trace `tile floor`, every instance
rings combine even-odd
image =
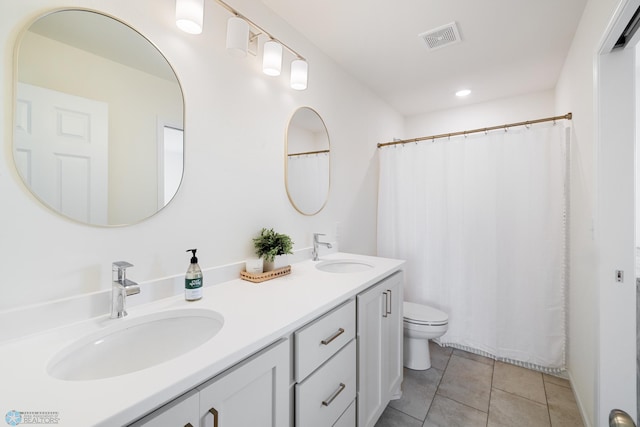
[[[582,427],[583,425],[573,393],[567,380],[533,371],[466,352],[442,347],[431,342],[432,369],[424,371],[404,370],[403,398],[390,402],[375,427],[536,427]]]

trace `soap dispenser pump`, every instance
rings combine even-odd
[[[191,260],[185,278],[185,301],[195,301],[202,298],[202,293],[203,277],[202,272],[198,264],[198,260],[196,254],[197,249],[190,249],[185,252],[192,252]]]

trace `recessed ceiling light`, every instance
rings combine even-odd
[[[471,92],[472,91],[468,89],[464,89],[456,92],[456,96],[459,97],[463,97],[468,96]]]

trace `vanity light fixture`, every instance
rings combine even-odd
[[[271,76],[276,76],[280,75],[282,66],[282,51],[283,49],[281,44],[274,40],[266,41],[263,47],[263,70],[264,74]]]
[[[227,32],[226,47],[228,51],[232,56],[243,57],[247,55],[249,40],[249,24],[243,19],[237,16],[229,18],[227,25]]]
[[[458,97],[464,97],[468,96],[471,92],[471,90],[467,89],[463,89],[458,91],[454,94]]]
[[[308,66],[307,62],[303,59],[298,58],[292,61],[291,66],[290,85],[292,89],[299,90],[304,90],[307,88],[308,72]]]
[[[287,45],[276,38],[254,22],[240,13],[222,0],[214,0],[221,6],[233,15],[228,21],[226,46],[229,53],[234,56],[246,56],[248,50],[252,55],[257,49],[260,36],[268,37],[268,41],[263,44],[263,73],[272,76],[277,76],[281,73],[284,49],[295,57],[291,64],[291,88],[304,91],[307,87],[308,71],[308,64],[305,58]],[[203,23],[204,0],[176,0],[176,25],[184,31],[193,34],[201,34]]]
[[[204,4],[204,0],[176,0],[176,25],[182,30],[190,34],[199,34],[202,32],[203,24]]]

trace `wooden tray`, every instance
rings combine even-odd
[[[291,265],[290,265],[270,271],[262,273],[255,274],[246,272],[247,271],[241,271],[240,274],[241,279],[256,283],[262,282],[287,275],[291,273]]]

